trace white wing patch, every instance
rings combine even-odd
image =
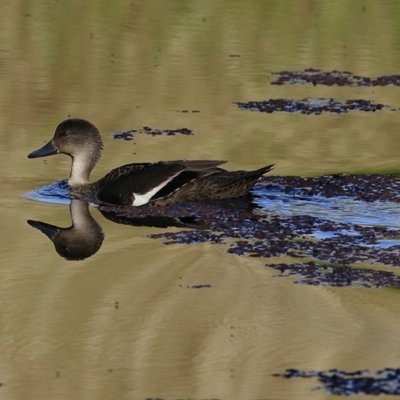
[[[179,172],[175,174],[168,179],[164,181],[159,185],[155,187],[151,190],[143,194],[133,192],[134,198],[134,200],[132,204],[134,206],[140,206],[148,203],[155,194],[164,187],[173,179],[182,172],[180,170]]]

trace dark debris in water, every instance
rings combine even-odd
[[[210,288],[213,286],[210,284],[200,284],[198,285],[188,285],[187,288],[192,289],[199,289],[206,288]]]
[[[278,186],[283,188],[287,194],[291,194],[295,196],[322,196],[330,198],[333,197],[345,196],[369,202],[376,201],[385,201],[400,202],[400,176],[391,174],[385,175],[371,174],[373,175],[359,174],[354,174],[350,175],[344,174],[334,174],[332,175],[327,175],[311,178],[306,178],[294,176],[290,177],[272,177],[264,178],[260,181],[260,185],[271,186]]]
[[[354,286],[357,284],[369,288],[392,287],[400,287],[400,277],[392,272],[363,269],[347,267],[334,264],[321,264],[314,262],[304,262],[306,263],[284,264],[267,264],[266,266],[277,270],[281,272],[280,277],[287,277],[291,276],[300,277],[295,283],[311,285],[323,285],[337,287]]]
[[[130,131],[126,131],[116,132],[112,133],[112,137],[116,140],[133,140],[133,132],[137,132],[133,130],[128,130]]]
[[[187,135],[193,135],[194,131],[190,129],[186,128],[170,129],[160,129],[152,128],[148,126],[144,126],[141,128],[136,130],[134,129],[126,131],[116,132],[112,133],[112,137],[115,139],[126,140],[133,140],[133,133],[143,133],[155,136],[163,135],[168,136],[173,136],[178,134]]]
[[[154,136],[159,135],[165,135],[169,136],[178,134],[187,135],[193,135],[194,131],[190,129],[186,128],[170,129],[157,129],[145,126],[141,129],[137,131],[141,133],[146,133]]]
[[[324,71],[317,69],[310,68],[303,71],[281,71],[272,74],[280,76],[274,81],[270,83],[274,85],[295,84],[303,84],[310,83],[314,85],[324,85],[331,86],[335,85],[342,86],[358,86],[363,87],[386,86],[400,86],[400,75],[392,75],[382,76],[374,78],[355,75],[351,72],[345,71],[339,71],[335,70],[331,71]]]
[[[343,395],[347,396],[360,394],[371,395],[400,395],[400,368],[384,368],[377,371],[361,370],[352,372],[348,372],[336,369],[332,369],[327,371],[302,371],[295,369],[288,369],[282,374],[273,374],[272,376],[289,379],[296,378],[316,378],[324,386],[315,388],[315,390],[320,390],[325,389],[328,393],[336,395]]]
[[[235,102],[235,103],[241,110],[264,112],[269,113],[278,112],[299,113],[307,115],[319,115],[325,112],[339,114],[343,114],[352,111],[356,111],[373,112],[389,108],[389,106],[368,100],[358,99],[341,101],[330,98],[306,98],[301,100],[285,99],[270,99],[263,101]]]
[[[118,217],[123,217],[126,225],[132,219],[145,215],[167,215],[174,218],[194,218],[203,229],[197,229],[191,222],[194,229],[159,233],[148,236],[154,239],[162,239],[165,244],[189,244],[204,243],[225,244],[228,252],[240,256],[261,257],[266,258],[288,256],[294,257],[293,263],[278,263],[266,265],[281,272],[278,276],[297,277],[296,283],[319,285],[378,288],[383,287],[400,287],[400,278],[396,275],[397,271],[384,271],[371,268],[357,268],[358,262],[367,265],[380,264],[387,267],[400,267],[400,245],[390,245],[392,240],[400,238],[400,229],[390,228],[382,226],[367,226],[333,221],[309,215],[293,215],[289,216],[265,215],[268,210],[263,210],[262,216],[253,210],[257,207],[248,199],[235,199],[208,204],[196,203],[181,203],[166,207],[145,206],[136,208],[117,208],[112,205],[110,210]],[[261,180],[256,194],[268,196],[268,189],[272,186],[296,195],[311,196],[351,196],[368,201],[382,200],[400,201],[398,183],[393,176],[365,175],[328,175],[317,178],[279,177],[266,177]],[[315,232],[327,232],[326,238],[318,239]],[[381,246],[384,241],[389,241],[389,246]]]
[[[191,398],[183,398],[181,397],[172,399],[170,398],[166,399],[168,398],[150,397],[152,398],[147,398],[144,400],[194,400]],[[214,397],[212,398],[199,398],[202,400],[219,400],[219,399]]]
[[[183,109],[181,110],[175,110],[176,112],[183,113],[200,113],[200,110],[191,110]]]

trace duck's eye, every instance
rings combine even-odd
[[[62,131],[60,134],[60,135],[62,138],[66,138],[68,135],[68,131]]]

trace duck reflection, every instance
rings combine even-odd
[[[97,252],[100,248],[104,239],[104,234],[102,228],[90,214],[88,203],[75,199],[71,201],[69,208],[72,222],[71,227],[64,228],[49,224],[45,222],[39,221],[27,220],[28,224],[44,233],[53,243],[58,254],[68,260],[82,260],[91,256]]]
[[[104,234],[102,229],[98,222],[93,218],[89,211],[89,204],[83,200],[77,199],[72,199],[69,207],[72,223],[71,227],[65,228],[59,227],[45,222],[39,221],[27,220],[28,224],[44,233],[53,243],[58,254],[68,260],[82,260],[91,256],[99,250],[104,240]],[[156,227],[162,228],[173,227],[179,227],[199,229],[205,229],[204,225],[193,217],[183,217],[155,216],[150,215],[130,217],[124,216],[120,216],[112,212],[99,209],[104,217],[116,223],[126,225]]]

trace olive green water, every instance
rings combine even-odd
[[[276,113],[266,114],[240,111],[231,102],[280,98],[332,97],[340,100],[362,98],[400,107],[399,87],[353,88],[303,85],[270,86],[270,72],[311,68],[346,70],[370,77],[400,73],[400,3],[396,1],[177,1],[17,1],[1,3],[0,28],[0,183],[1,187],[0,214],[0,399],[228,399],[321,399],[330,397],[324,391],[310,391],[318,382],[273,378],[271,374],[290,368],[321,370],[335,368],[346,370],[400,367],[400,317],[398,291],[296,286],[290,279],[278,279],[264,266],[267,260],[229,255],[223,245],[166,245],[145,236],[161,229],[126,227],[107,221],[95,210],[90,211],[103,227],[106,236],[100,252],[82,262],[69,262],[58,256],[49,240],[26,223],[29,218],[63,226],[71,225],[67,206],[34,202],[22,197],[30,190],[68,176],[70,160],[64,156],[29,161],[25,156],[49,139],[58,123],[69,116],[85,118],[96,124],[103,133],[105,152],[92,177],[98,178],[117,165],[135,161],[189,158],[229,159],[228,168],[255,168],[274,162],[276,175],[314,175],[335,172],[376,172],[399,171],[400,140],[398,111],[312,116]],[[132,142],[113,141],[109,132],[139,128],[145,125],[160,129],[190,128],[196,131],[194,136],[153,137],[139,134]],[[188,289],[187,285],[212,284],[209,289]],[[177,111],[198,109],[199,113]]]

